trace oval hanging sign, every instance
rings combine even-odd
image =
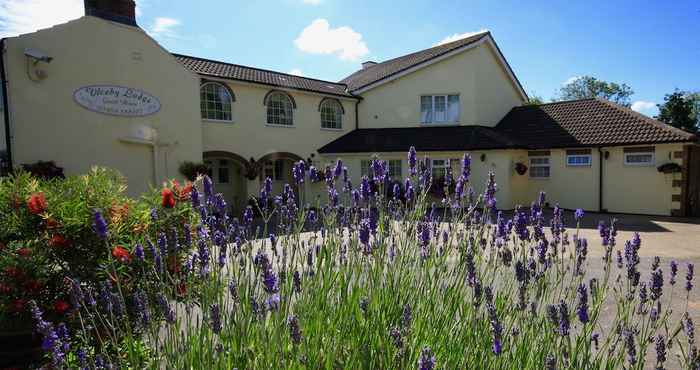
[[[111,85],[92,85],[83,87],[76,89],[73,95],[75,102],[89,110],[104,114],[129,117],[138,117],[150,115],[156,113],[160,110],[160,102],[156,97],[144,91],[134,88]]]

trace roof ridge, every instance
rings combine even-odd
[[[677,128],[665,123],[635,111],[630,108],[613,102],[603,98],[596,97],[594,99],[613,108],[617,109],[624,113],[638,118],[659,128],[663,130],[672,132],[674,133],[688,136],[688,138],[693,138],[697,137],[696,134],[691,133],[681,129]]]
[[[218,63],[226,65],[247,68],[265,72],[273,73],[298,78],[332,84],[345,86],[347,90],[347,84],[340,82],[336,82],[309,77],[296,75],[291,74],[262,68],[227,62],[223,61],[200,57],[188,55],[177,53],[170,53],[176,57],[190,58],[214,63]]]
[[[598,98],[580,98],[578,99],[565,100],[546,102],[548,103],[534,104],[527,104],[516,107],[514,107],[514,109],[519,108],[523,108],[536,107],[548,105],[564,104],[583,101],[594,100]]]

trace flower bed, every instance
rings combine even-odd
[[[265,239],[253,239],[253,207],[248,207],[239,219],[227,216],[223,196],[215,194],[210,181],[204,176],[199,187],[192,187],[189,199],[196,216],[191,240],[161,238],[155,247],[137,233],[125,249],[107,254],[103,272],[107,275],[95,299],[80,285],[72,285],[73,304],[66,325],[45,321],[39,308],[33,307],[34,317],[45,339],[48,359],[54,366],[140,368],[261,368],[533,368],[641,368],[652,365],[664,368],[672,345],[682,356],[668,365],[695,368],[699,362],[694,340],[694,325],[687,314],[679,321],[672,321],[665,297],[674,289],[691,290],[694,276],[693,265],[684,265],[685,285],[674,261],[667,269],[655,260],[649,277],[639,273],[639,236],[619,244],[613,222],[600,224],[600,247],[605,250],[603,261],[587,261],[588,241],[578,235],[577,225],[564,225],[561,208],[555,207],[552,222],[546,226],[542,212],[544,193],[528,209],[518,208],[509,220],[496,210],[497,185],[491,174],[484,195],[474,198],[469,188],[469,159],[466,155],[452,195],[448,192],[440,210],[427,201],[431,187],[430,173],[416,168],[415,150],[408,156],[411,176],[396,192],[370,188],[369,183],[386,184],[386,164],[378,160],[373,165],[373,179],[363,178],[357,190],[348,184],[340,160],[334,169],[324,171],[328,194],[328,203],[299,206],[290,185],[279,195],[271,194],[271,181],[264,181],[258,200],[271,206],[259,210],[266,229],[273,218],[282,232]],[[113,224],[95,212],[95,234],[105,249],[114,245]],[[302,161],[294,167],[295,186],[305,187],[308,172]],[[194,246],[180,264],[162,266],[177,251],[188,251],[185,245]],[[181,223],[156,231],[190,235],[190,228]],[[603,263],[603,276],[593,277],[587,272],[588,263]],[[610,323],[601,318],[602,307],[613,311]],[[163,206],[170,206],[168,191],[163,192]],[[653,363],[647,363],[647,351],[655,351]],[[138,276],[120,273],[125,266]],[[576,212],[577,223],[584,216],[581,210]]]

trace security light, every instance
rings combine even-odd
[[[43,62],[50,63],[53,59],[54,58],[47,55],[47,54],[39,50],[31,48],[27,48],[24,52],[25,56],[34,59],[35,63],[38,62]]]

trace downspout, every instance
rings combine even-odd
[[[361,101],[361,99],[359,99],[356,101],[355,108],[355,128],[356,130],[359,129],[359,119],[358,110],[358,106]]]
[[[599,212],[603,213],[604,211],[605,213],[603,206],[603,160],[604,154],[602,150],[602,147],[598,147],[599,161]]]
[[[0,41],[0,87],[2,94],[3,101],[2,102],[3,107],[4,125],[6,146],[7,160],[9,168],[9,172],[13,169],[12,146],[10,128],[10,121],[8,87],[8,83],[6,75],[5,62],[5,45],[6,39],[2,38]]]

